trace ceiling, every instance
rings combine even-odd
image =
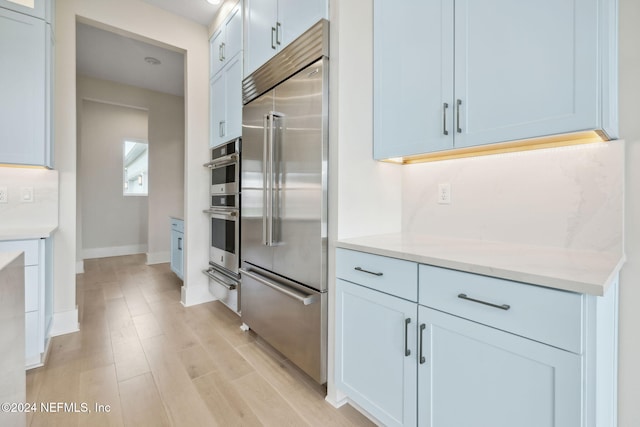
[[[184,54],[109,31],[78,22],[76,39],[77,73],[79,74],[179,96],[184,96]],[[206,26],[212,21],[219,7],[211,5],[204,0],[143,0],[144,2],[166,10]],[[161,62],[157,66],[144,60],[148,57],[155,58]]]

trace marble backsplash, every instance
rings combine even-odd
[[[0,187],[7,188],[8,198],[8,203],[0,203],[0,230],[23,229],[38,227],[54,227],[58,225],[58,171],[36,168],[6,167],[0,167]],[[22,192],[24,188],[33,188],[33,201],[27,204],[21,200]]]
[[[458,238],[518,243],[621,254],[624,250],[624,140],[612,142],[563,147],[410,165],[403,166],[402,232]],[[451,183],[451,201],[449,205],[437,203],[438,183]]]

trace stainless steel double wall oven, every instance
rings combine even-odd
[[[220,145],[211,149],[211,160],[203,166],[210,167],[210,208],[204,211],[209,215],[209,267],[204,272],[209,278],[209,287],[212,294],[234,311],[240,313],[240,277],[239,273],[240,253],[240,157],[241,141],[239,138]]]

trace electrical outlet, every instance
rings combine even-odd
[[[7,202],[8,204],[8,194],[7,187],[0,187],[0,203],[6,204]]]
[[[24,187],[22,188],[21,189],[21,203],[33,203],[34,199],[34,188],[32,187]]]
[[[438,203],[441,204],[450,204],[451,202],[451,187],[450,183],[439,183],[438,186]]]

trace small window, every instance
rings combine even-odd
[[[123,178],[124,176],[123,193],[126,196],[148,196],[148,142],[125,140],[123,147]]]

